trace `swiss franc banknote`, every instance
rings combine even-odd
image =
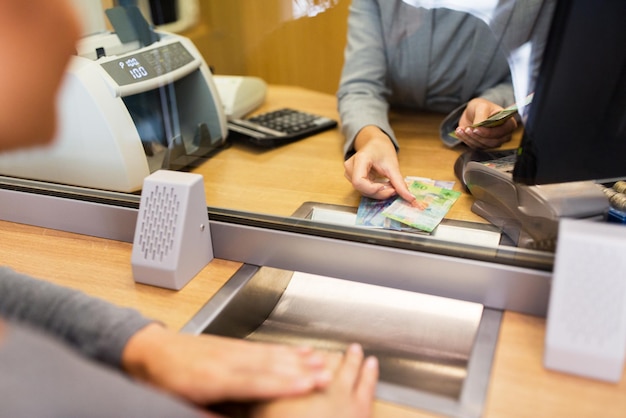
[[[402,230],[410,227],[397,221],[395,221],[383,215],[383,211],[396,200],[396,196],[393,197],[385,200],[380,200],[364,197],[362,197],[359,206],[357,210],[356,225],[377,228],[396,230]]]
[[[379,228],[400,231],[420,233],[425,233],[425,231],[411,226],[386,216],[383,213],[385,209],[397,200],[404,200],[396,196],[385,200],[380,200],[362,197],[357,211],[356,225],[374,228]],[[449,181],[435,180],[427,178],[414,176],[407,176],[404,180],[408,186],[417,181],[421,183],[438,187],[445,189],[452,189],[455,183],[454,181]]]
[[[409,189],[416,198],[416,204],[412,205],[400,198],[396,199],[384,209],[382,213],[385,217],[417,229],[430,233],[435,229],[461,194],[460,192],[436,186],[432,184],[426,184],[419,181],[414,181],[409,185]]]
[[[516,103],[492,115],[486,119],[480,122],[471,125],[471,127],[486,127],[490,128],[499,126],[503,124],[510,118],[514,116],[518,113],[518,107]],[[528,105],[532,102],[533,94],[529,94],[524,101],[524,105]],[[454,131],[449,133],[450,136],[457,138],[457,137]]]

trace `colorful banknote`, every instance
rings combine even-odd
[[[454,181],[442,181],[419,177],[406,177],[405,181],[411,193],[415,195],[418,207],[409,206],[402,198],[395,196],[386,200],[379,200],[362,197],[357,212],[356,224],[360,226],[421,233],[430,233],[443,218],[449,209],[460,194],[451,190],[454,185]]]
[[[395,221],[383,215],[384,209],[395,201],[397,197],[393,197],[385,200],[380,200],[362,197],[357,211],[356,225],[362,226],[394,230],[398,230],[409,229],[410,227],[397,221]]]
[[[495,127],[499,126],[503,124],[510,118],[515,116],[518,112],[518,107],[516,103],[492,115],[486,119],[480,122],[475,123],[470,127]],[[531,103],[533,98],[533,93],[527,96],[524,102],[525,106]],[[458,138],[453,130],[449,135],[455,138]]]
[[[420,230],[428,232],[432,232],[441,221],[461,194],[460,192],[417,181],[413,181],[409,186],[409,189],[416,198],[416,202],[412,205],[403,199],[397,198],[382,211],[382,215],[390,219]]]

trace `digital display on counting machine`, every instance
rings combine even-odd
[[[174,43],[128,55],[119,59],[106,62],[101,64],[107,73],[121,86],[139,82],[157,77],[177,69],[193,61],[193,57],[180,42]]]

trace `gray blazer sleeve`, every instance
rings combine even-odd
[[[338,93],[338,108],[340,115],[342,132],[346,140],[344,146],[344,155],[348,154],[353,145],[357,133],[364,127],[368,125],[375,125],[388,135],[397,147],[397,141],[389,122],[388,117],[389,104],[386,97],[389,93],[386,83],[386,63],[383,30],[377,3],[371,0],[356,0],[351,3],[348,21],[348,37],[343,68]]]
[[[87,295],[81,292],[42,281],[17,273],[10,269],[0,267],[0,316],[10,321],[25,324],[48,334],[75,348],[86,356],[115,367],[120,366],[122,352],[129,338],[152,321],[144,317],[134,310],[115,306],[107,302]]]

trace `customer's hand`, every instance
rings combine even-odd
[[[299,395],[327,386],[332,377],[332,372],[327,363],[326,355],[307,348],[301,348],[253,342],[203,334],[198,336],[176,333],[157,324],[151,324],[138,332],[130,339],[123,352],[122,365],[129,375],[200,405],[229,401],[243,401]]]
[[[353,344],[339,361],[333,381],[325,388],[306,395],[284,398],[259,405],[252,410],[252,418],[309,418],[330,417],[353,418],[367,418],[371,416],[375,397],[375,388],[379,373],[377,360],[372,356],[363,361],[363,351],[359,345]]]
[[[456,136],[470,147],[476,149],[495,148],[511,140],[511,136],[517,125],[515,118],[510,118],[502,125],[495,127],[479,127],[473,128],[470,126],[486,119],[504,108],[483,98],[475,98],[470,101],[460,119],[459,125],[455,131]]]
[[[409,202],[413,202],[415,198],[409,191],[399,169],[396,149],[388,136],[375,126],[367,126],[360,131],[355,140],[355,147],[357,151],[354,155],[344,162],[345,176],[352,184],[354,188],[364,196],[382,200],[387,199],[397,194]]]

